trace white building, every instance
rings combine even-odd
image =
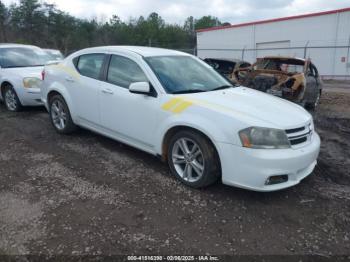
[[[252,63],[256,61],[256,58],[268,55],[284,55],[304,58],[311,58],[319,70],[321,75],[327,78],[349,78],[350,76],[350,8],[336,10],[268,20],[212,28],[197,30],[197,48],[198,56],[202,58],[234,58],[243,59]]]

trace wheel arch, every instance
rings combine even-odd
[[[3,97],[3,93],[5,89],[6,86],[12,86],[13,88],[13,84],[10,82],[6,80],[2,82],[0,86],[0,92],[2,99]]]
[[[192,127],[187,125],[175,125],[168,129],[165,133],[162,140],[161,149],[161,157],[163,161],[166,161],[168,156],[167,155],[170,140],[177,132],[185,130],[189,130],[194,132],[197,133],[205,138],[212,145],[215,152],[218,158],[218,160],[221,169],[221,161],[218,149],[214,142],[212,138],[203,131],[197,128]]]
[[[64,97],[59,91],[55,90],[52,90],[48,92],[47,97],[48,104],[50,104],[50,101],[52,98],[53,97],[56,95],[59,95],[63,97],[64,99]]]
[[[50,98],[51,100],[54,95],[58,95],[62,96],[66,103],[68,107],[72,118],[74,123],[75,117],[74,112],[74,106],[71,101],[70,98],[65,89],[58,85],[56,85],[56,86],[49,89],[46,95],[47,102],[46,102],[48,110],[49,110],[50,102]]]

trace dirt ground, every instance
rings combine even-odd
[[[171,176],[167,166],[154,157],[125,145],[84,130],[70,136],[61,136],[55,132],[44,109],[28,109],[20,113],[8,113],[0,103],[0,254],[36,254],[55,255],[60,254],[87,255],[140,254],[144,255],[159,254],[190,254],[194,255],[213,254],[262,254],[287,255],[291,254],[344,255],[350,255],[350,91],[350,84],[328,83],[315,116],[315,123],[322,140],[322,147],[318,164],[313,174],[299,185],[287,190],[271,193],[255,193],[218,184],[206,189],[196,190],[185,187]]]

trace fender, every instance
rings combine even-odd
[[[18,98],[23,105],[23,100],[21,95],[20,92],[25,90],[19,90],[19,89],[15,83],[16,82],[21,81],[23,80],[19,77],[14,76],[14,79],[11,79],[7,77],[1,78],[1,83],[0,87],[3,87],[2,86],[4,82],[8,82],[13,88],[17,94]],[[3,100],[2,93],[2,88],[1,88],[0,97],[1,100]],[[19,79],[16,79],[17,78]]]
[[[6,82],[7,82],[11,85],[14,86],[14,84],[7,78],[2,78],[1,76],[0,83],[0,92],[1,90],[0,95],[0,100],[3,100],[2,93],[2,85]]]
[[[48,89],[49,89],[49,91],[46,96],[47,102],[48,105],[48,97],[50,93],[54,91],[57,92],[63,97],[67,104],[73,121],[74,123],[78,123],[76,122],[77,116],[76,118],[75,112],[76,112],[74,104],[71,99],[69,94],[65,86],[60,83],[56,81],[52,83]]]
[[[207,136],[211,141],[214,144],[223,140],[223,138],[228,136],[223,129],[218,128],[213,122],[204,117],[197,114],[193,114],[187,113],[189,114],[184,114],[180,119],[178,115],[172,115],[168,117],[160,124],[159,128],[155,137],[159,138],[155,142],[155,149],[158,154],[162,155],[162,147],[166,133],[171,129],[178,126],[184,126],[195,129],[201,132]]]

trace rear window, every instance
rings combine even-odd
[[[0,63],[2,68],[30,67],[41,66],[46,64],[50,59],[46,52],[38,48],[20,47],[13,47],[9,48],[0,48]]]
[[[103,64],[104,58],[105,58],[105,54],[86,54],[88,55],[83,55],[79,57],[79,59],[77,63],[77,68],[81,75],[92,78],[97,79],[99,78]]]

